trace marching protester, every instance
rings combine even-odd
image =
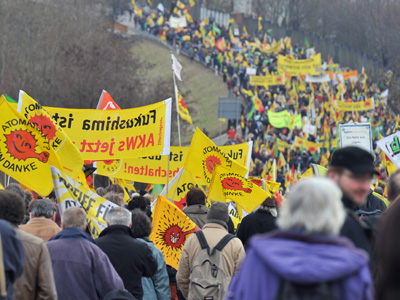
[[[50,239],[47,245],[51,258],[58,299],[102,299],[109,293],[115,290],[124,290],[124,283],[114,268],[106,254],[96,245],[94,241],[85,231],[87,226],[86,219],[86,214],[83,209],[76,207],[70,207],[63,212],[62,217],[61,231]]]
[[[400,169],[396,171],[389,177],[387,184],[388,198],[388,200],[391,205],[400,198]]]
[[[246,257],[238,273],[231,282],[226,299],[294,299],[302,295],[303,299],[372,299],[372,284],[370,272],[368,266],[368,257],[366,253],[357,249],[348,239],[337,237],[346,217],[341,200],[341,191],[334,183],[325,178],[310,178],[298,182],[287,197],[283,205],[277,223],[279,230],[263,235],[256,236],[250,240]]]
[[[108,227],[101,232],[98,239],[96,239],[96,243],[99,247],[109,258],[116,271],[121,277],[124,283],[125,288],[137,299],[143,299],[143,290],[141,282],[142,277],[151,277],[157,272],[157,262],[153,256],[151,251],[148,246],[139,242],[133,237],[131,229],[132,223],[132,217],[130,212],[126,209],[122,207],[113,207],[108,213],[106,219]]]
[[[6,190],[0,192],[0,219],[10,222],[14,229],[17,237],[22,243],[24,252],[24,259],[19,259],[21,263],[25,262],[23,265],[23,270],[22,274],[18,279],[15,273],[16,280],[14,284],[14,294],[12,299],[24,300],[57,299],[57,295],[53,273],[52,265],[49,252],[43,240],[17,227],[23,222],[25,215],[25,203],[19,194]],[[4,248],[14,244],[9,240],[6,244],[2,243]],[[14,249],[14,255],[18,255],[18,249]],[[19,270],[15,266],[15,270]],[[3,253],[8,253],[3,250]]]
[[[169,299],[171,298],[171,294],[168,275],[164,256],[160,249],[156,248],[153,242],[148,239],[152,230],[151,221],[149,217],[145,213],[138,209],[134,209],[132,212],[132,235],[137,241],[142,242],[149,247],[158,265],[156,273],[151,277],[142,277],[143,296],[143,300],[158,300]]]
[[[207,220],[207,215],[210,209],[206,205],[206,196],[204,192],[199,188],[195,187],[192,187],[186,195],[186,202],[187,206],[182,210],[200,229],[206,224]]]
[[[42,239],[46,242],[54,235],[61,231],[61,228],[54,222],[57,210],[52,200],[48,199],[39,199],[31,201],[29,207],[30,213],[30,221],[26,224],[20,226],[20,229],[24,231],[32,234]]]

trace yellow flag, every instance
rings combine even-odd
[[[54,122],[49,113],[38,103],[26,93],[20,90],[18,109],[24,116],[28,120],[35,125],[37,129],[41,131],[48,141],[51,146],[60,158],[63,166],[63,172],[74,179],[82,169],[83,163],[82,155],[62,128]]]
[[[194,0],[189,0],[189,5],[192,7],[196,5],[194,4],[196,4]]]
[[[153,221],[152,224],[153,229],[149,239],[154,243],[154,245],[163,252],[167,265],[169,265],[176,269],[177,269],[183,248],[186,241],[190,235],[199,229],[194,222],[189,219],[177,206],[164,197],[159,195],[157,199],[157,204],[155,208]]]
[[[160,16],[160,19],[159,17],[156,23],[156,24],[161,26],[164,22],[164,17],[162,16]]]
[[[107,227],[104,219],[109,209],[119,206],[110,201],[106,200],[76,181],[72,179],[55,167],[51,167],[51,171],[53,176],[53,182],[55,191],[61,214],[66,209],[72,206],[80,206],[85,210],[87,214],[88,228],[94,238],[97,238],[101,231]]]
[[[3,94],[0,98],[0,109],[1,113],[0,124],[0,170],[7,174],[27,187],[32,190],[43,196],[47,196],[53,189],[50,164],[62,169],[62,164],[57,154],[51,146],[50,142],[37,127],[16,110],[12,104],[8,103]]]
[[[178,111],[181,118],[187,121],[191,124],[192,124],[192,120],[187,107],[184,100],[177,87],[176,87],[178,106]]]
[[[176,4],[179,9],[184,9],[185,8],[185,4],[178,0],[177,4]]]
[[[214,170],[213,178],[208,191],[208,198],[214,201],[226,202],[230,200],[240,205],[246,212],[250,213],[256,209],[267,197],[271,197],[270,193],[263,190],[251,181],[236,173],[228,170],[220,166],[216,166]]]
[[[199,176],[203,180],[206,185],[210,184],[215,165],[221,165],[227,169],[240,175],[245,176],[247,172],[247,168],[237,163],[230,158],[228,154],[224,152],[218,147],[198,128],[196,128],[185,163],[183,168],[196,176]]]

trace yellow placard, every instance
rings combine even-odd
[[[251,85],[256,86],[267,86],[284,85],[285,83],[285,76],[277,75],[269,75],[265,76],[250,76],[250,79]]]
[[[52,117],[70,138],[81,153],[84,160],[103,160],[118,159],[156,155],[165,155],[169,154],[170,141],[171,99],[150,105],[137,108],[119,110],[74,109],[69,109],[50,107],[44,108],[49,112]]]
[[[361,111],[370,110],[374,109],[374,104],[372,99],[367,99],[366,101],[354,102],[349,102],[337,101],[337,106],[338,110],[343,111]]]
[[[321,55],[320,53],[309,59],[299,60],[291,59],[284,56],[280,55],[278,57],[277,69],[278,73],[282,74],[286,73],[292,76],[307,75],[319,75],[319,71],[316,70],[321,68]]]
[[[289,128],[292,122],[292,118],[293,118],[287,110],[283,110],[285,111],[277,112],[268,111],[268,118],[271,125],[276,128]]]

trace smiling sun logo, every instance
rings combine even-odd
[[[221,165],[221,160],[217,157],[213,155],[209,155],[205,160],[205,165],[207,169],[207,171],[211,174],[213,174],[213,169],[214,171],[215,164]]]
[[[57,131],[54,124],[50,118],[45,115],[36,115],[30,118],[30,122],[34,124],[43,134],[50,142],[56,135]]]
[[[227,177],[223,179],[222,178],[221,182],[224,189],[236,190],[245,192],[246,193],[251,193],[252,191],[252,189],[248,187],[246,188],[244,187],[245,183],[240,178],[234,177]]]
[[[20,129],[13,131],[9,134],[4,135],[6,139],[5,143],[6,143],[9,154],[16,159],[20,160],[24,160],[31,158],[36,158],[40,161],[46,163],[49,157],[49,153],[47,152],[36,153],[35,150],[37,146],[37,141],[31,132],[24,130]]]

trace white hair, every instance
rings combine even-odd
[[[105,218],[105,219],[109,224],[110,225],[121,225],[130,226],[131,222],[131,212],[128,210],[122,207],[114,207],[110,210],[109,210]]]
[[[332,235],[337,235],[344,222],[345,216],[345,212],[341,200],[342,192],[333,181],[323,177],[315,177],[304,179],[297,183],[283,203],[277,223],[278,227],[285,230],[302,230],[308,233],[314,233]]]

